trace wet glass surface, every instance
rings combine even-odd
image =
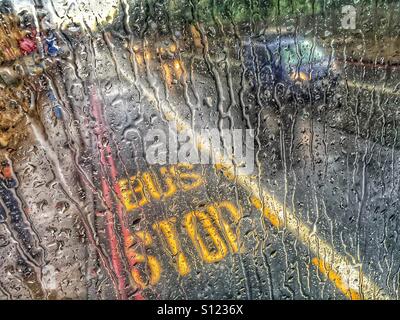
[[[389,0],[376,1],[194,0],[100,0],[96,1],[42,0],[0,1],[0,299],[400,299],[399,136],[400,2]]]

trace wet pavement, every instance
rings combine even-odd
[[[241,68],[240,41],[234,33],[218,38],[193,27],[178,39],[168,36],[167,55],[161,55],[158,45],[162,40],[149,37],[140,42],[128,31],[85,32],[72,30],[57,34],[69,54],[54,63],[36,84],[33,102],[28,112],[22,112],[19,131],[23,138],[0,151],[4,162],[0,185],[0,298],[69,299],[356,299],[399,298],[400,277],[398,195],[399,184],[397,86],[400,80],[397,68],[365,63],[338,61],[344,76],[333,97],[323,96],[319,99],[297,100],[264,91],[259,78],[254,89]],[[254,129],[254,158],[254,172],[243,176],[211,146],[206,147],[202,129]],[[181,152],[188,159],[200,151],[213,150],[217,164],[185,163],[171,160],[170,150],[175,147],[170,126],[175,126],[177,133],[190,133],[176,148],[193,147]],[[145,136],[155,132],[167,134],[168,162],[161,164],[149,164],[145,157],[149,143]],[[162,156],[161,139],[157,145]]]

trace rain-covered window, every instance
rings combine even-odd
[[[400,299],[399,135],[400,123],[400,1],[387,0],[77,0],[0,0],[0,299]]]

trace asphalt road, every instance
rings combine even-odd
[[[51,80],[64,114],[62,120],[53,118],[51,104],[42,101],[42,119],[29,119],[30,136],[12,161],[19,183],[15,198],[20,198],[22,207],[29,212],[28,231],[41,249],[40,262],[28,261],[43,292],[30,288],[13,288],[12,275],[4,277],[1,293],[6,296],[35,297],[41,296],[77,298],[275,299],[322,299],[399,298],[400,275],[398,197],[398,96],[395,85],[399,82],[398,71],[360,65],[342,65],[346,78],[336,90],[336,99],[298,102],[286,99],[273,103],[268,102],[266,92],[252,90],[234,67],[234,59],[223,60],[220,46],[210,43],[210,56],[187,51],[180,59],[159,62],[152,47],[144,53],[126,50],[118,37],[94,35],[94,39],[82,37],[70,43],[72,55]],[[254,173],[241,176],[229,165],[167,163],[162,165],[150,165],[146,160],[146,134],[159,130],[167,134],[171,123],[176,123],[178,132],[197,133],[192,150],[205,149],[201,129],[254,129]],[[32,249],[16,240],[10,245],[0,246],[5,261]]]
[[[125,249],[121,259],[128,270],[135,270],[132,277],[142,284],[139,289],[144,298],[199,298],[266,299],[369,298],[398,297],[399,276],[397,199],[398,181],[396,94],[381,93],[383,71],[367,69],[362,66],[346,65],[347,80],[353,85],[339,87],[340,102],[327,100],[306,102],[284,101],[275,105],[260,102],[250,89],[244,88],[239,75],[229,73],[229,62],[217,62],[211,57],[178,60],[161,63],[154,61],[151,49],[148,60],[132,56],[131,61],[118,50],[119,45],[109,39],[108,46],[93,49],[105,70],[97,69],[97,75],[107,74],[107,80],[94,76],[92,93],[104,118],[99,123],[104,130],[97,139],[97,146],[107,140],[116,173],[109,173],[110,186],[121,180],[136,177],[131,183],[125,183],[121,193],[115,193],[123,201],[111,204],[120,208],[123,227],[115,228],[124,241],[132,235],[139,234]],[[143,137],[151,130],[159,129],[167,133],[170,121],[177,121],[177,125],[198,133],[202,128],[254,128],[256,133],[255,140],[256,167],[253,176],[241,179],[235,176],[225,176],[212,165],[195,165],[183,171],[192,174],[180,180],[181,175],[171,173],[178,165],[151,166],[146,163]],[[209,226],[205,216],[197,213],[208,212],[218,205],[222,206],[220,217]],[[98,161],[105,172],[112,171],[108,160],[101,160],[101,150]],[[392,72],[388,86],[397,82]],[[152,190],[149,172],[158,191]],[[257,208],[257,195],[265,205]],[[367,85],[367,89],[358,89],[357,84]],[[101,229],[105,222],[99,220],[98,225]],[[224,219],[228,222],[229,228],[224,227]],[[208,62],[211,72],[204,67]]]

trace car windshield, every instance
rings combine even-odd
[[[0,299],[106,299],[213,300],[400,299],[400,0],[0,0]],[[156,320],[155,308],[148,314]]]

